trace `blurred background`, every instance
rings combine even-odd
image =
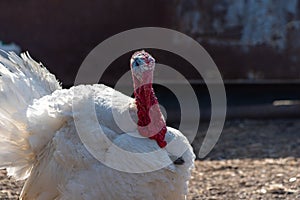
[[[59,1],[55,0],[51,1],[44,0],[40,1],[28,0],[24,1],[1,1],[0,24],[0,40],[5,44],[13,43],[19,46],[22,51],[29,51],[34,58],[41,61],[67,87],[72,86],[78,69],[83,60],[93,48],[106,39],[115,34],[133,28],[150,26],[170,28],[184,33],[196,40],[207,50],[217,65],[225,82],[228,101],[228,107],[227,118],[239,118],[298,117],[300,95],[297,91],[299,85],[300,67],[300,60],[299,56],[300,48],[300,16],[299,9],[300,5],[298,0],[273,1],[269,0],[167,0],[143,1],[133,0],[129,1],[107,0],[73,1],[69,0]],[[168,52],[153,49],[149,50],[159,62],[170,65],[176,69],[188,79],[196,91],[200,101],[202,119],[207,121],[210,117],[210,100],[207,89],[200,76],[189,63],[180,57]],[[101,79],[103,83],[113,86],[123,73],[129,70],[128,63],[131,52],[115,60]],[[168,107],[168,102],[172,95],[166,88],[155,86],[162,104]],[[178,106],[169,107],[168,112],[176,112]],[[173,119],[168,120],[176,121],[180,120],[172,113]]]
[[[151,1],[133,0],[128,1],[112,0],[66,0],[62,1],[56,0],[26,0],[20,1],[12,0],[10,1],[0,1],[0,48],[17,51],[29,51],[32,57],[42,62],[67,88],[73,85],[77,71],[84,59],[92,49],[109,37],[126,30],[141,27],[164,27],[182,32],[199,42],[213,58],[224,80],[227,98],[227,113],[225,126],[218,143],[210,154],[203,161],[197,161],[190,187],[189,199],[300,199],[300,137],[300,92],[300,0],[155,0]],[[210,97],[206,86],[201,77],[191,64],[179,56],[166,51],[155,49],[146,49],[155,57],[158,62],[172,67],[187,78],[197,94],[201,111],[201,119],[198,134],[192,145],[197,154],[208,128],[211,109]],[[155,85],[155,90],[161,104],[165,107],[168,116],[167,123],[178,128],[180,120],[180,106],[173,92],[161,85]],[[132,51],[116,59],[101,77],[100,82],[113,86],[124,73],[129,70],[129,61]],[[7,199],[17,199],[22,184],[6,179],[4,170],[0,178],[0,198]],[[182,87],[175,79],[171,81],[177,88]]]

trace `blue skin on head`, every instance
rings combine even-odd
[[[134,63],[133,61],[132,66],[133,68],[138,67],[141,65],[145,64],[144,60],[139,57],[137,57],[134,59]]]

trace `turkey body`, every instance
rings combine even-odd
[[[166,139],[168,143],[176,140],[176,145],[161,149],[153,139],[135,137],[128,133],[137,133],[137,126],[128,122],[128,112],[134,117],[135,113],[134,99],[102,84],[75,86],[69,89],[61,89],[55,77],[28,56],[24,55],[20,58],[14,54],[8,54],[9,59],[1,57],[2,66],[0,65],[1,80],[0,111],[0,168],[7,168],[8,174],[18,179],[26,179],[20,198],[26,200],[40,199],[44,200],[61,199],[106,199],[117,200],[122,199],[127,200],[153,199],[162,200],[185,199],[191,170],[195,158],[192,149],[184,135],[177,130],[170,127],[167,128]],[[159,158],[151,155],[141,160],[136,161],[126,154],[121,154],[116,150],[115,146],[129,152],[140,153],[159,151]],[[100,159],[94,156],[83,141],[82,135],[100,138],[97,142],[96,149]],[[153,163],[162,163],[161,167],[153,170],[141,171],[137,173],[130,171],[131,166],[154,166]],[[181,165],[173,165],[172,158],[181,156],[185,162]],[[118,169],[107,163],[118,163],[114,166],[121,166],[123,170]],[[99,135],[99,126],[106,137]]]

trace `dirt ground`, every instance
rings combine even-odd
[[[188,200],[198,200],[202,199],[213,200],[222,200],[227,199],[231,200],[240,199],[259,199],[263,200],[284,199],[291,200],[300,199],[300,120],[283,120],[237,120],[226,122],[225,127],[217,144],[210,154],[203,160],[196,161],[192,179],[190,183]],[[22,182],[17,182],[6,177],[4,171],[0,171],[0,199],[17,199],[22,186]],[[194,143],[194,147],[197,151],[202,140],[201,133]],[[204,133],[207,125],[203,124],[200,128]]]

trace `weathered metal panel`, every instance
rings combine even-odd
[[[72,85],[78,68],[85,57],[93,47],[112,35],[128,29],[146,26],[155,26],[171,28],[184,32],[198,41],[206,48],[218,66],[223,77],[228,82],[298,82],[300,74],[300,43],[299,0],[275,1],[268,0],[260,1],[256,0],[250,1],[222,0],[168,0],[142,1],[134,0],[130,1],[108,0],[95,1],[47,0],[39,1],[25,0],[23,1],[0,1],[0,39],[7,43],[14,42],[21,46],[23,50],[29,50],[34,57],[42,61],[66,85]],[[155,57],[162,62],[170,65],[178,70],[188,78],[198,81],[202,79],[198,76],[188,63],[180,58],[165,52],[152,51]],[[128,70],[128,60],[130,53],[111,65],[111,73],[107,73],[105,79],[108,83],[113,82],[120,72]]]

